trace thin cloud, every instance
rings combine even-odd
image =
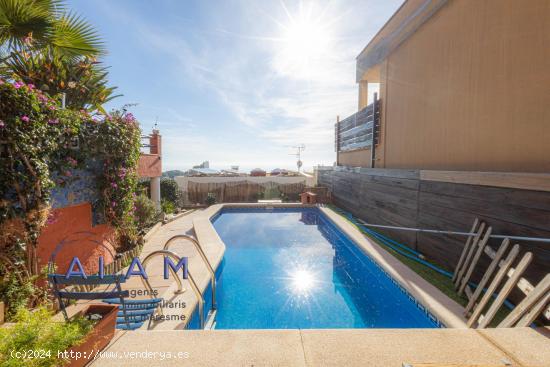
[[[126,23],[132,24],[132,32],[148,51],[163,56],[167,61],[163,68],[174,76],[174,85],[192,86],[214,95],[232,114],[227,123],[239,123],[265,142],[265,146],[276,145],[280,151],[288,150],[288,145],[305,143],[308,152],[315,152],[316,156],[310,156],[314,164],[333,160],[333,127],[337,114],[343,118],[357,110],[357,87],[355,83],[355,57],[379,27],[385,22],[386,18],[373,18],[377,10],[371,10],[372,6],[383,7],[375,2],[328,1],[323,3],[311,2],[249,2],[245,0],[222,4],[214,11],[210,5],[200,8],[207,13],[208,24],[194,22],[193,17],[186,17],[183,24],[167,22],[163,24],[128,9],[123,12],[113,10],[113,4],[109,2],[109,13],[124,17]],[[171,134],[164,142],[176,145],[165,150],[165,154],[197,158],[193,148],[220,157],[229,157],[229,161],[246,159],[227,151],[228,144],[243,144],[242,142],[216,141],[193,128],[198,124],[183,114],[178,106],[165,111],[163,125]],[[400,4],[397,0],[387,6],[387,16]],[[261,158],[273,162],[273,157],[266,155]],[[224,11],[230,8],[231,17],[227,17]],[[179,138],[190,143],[177,144]],[[152,106],[143,106],[153,112]],[[310,40],[315,43],[314,48],[309,44]],[[315,33],[322,32],[322,38]]]

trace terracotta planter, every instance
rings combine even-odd
[[[70,363],[66,366],[75,367],[82,367],[91,362],[96,354],[107,346],[113,337],[115,332],[117,314],[118,312],[118,305],[96,304],[88,306],[79,314],[83,315],[94,314],[99,314],[104,317],[94,326],[93,330],[89,333],[81,344],[70,348],[68,352],[81,357],[79,358],[71,358]]]

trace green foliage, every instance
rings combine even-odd
[[[0,5],[0,46],[6,46],[13,51],[27,51],[48,49],[48,52],[54,52],[68,57],[83,56],[92,56],[100,54],[104,51],[102,42],[98,34],[91,25],[74,13],[68,12],[63,0],[1,0]]]
[[[171,203],[175,206],[177,205],[180,199],[180,193],[179,188],[175,180],[167,178],[164,178],[160,180],[161,199],[167,201]]]
[[[170,170],[162,173],[162,177],[175,178],[173,177],[179,176],[183,176],[184,174],[184,172],[180,170]]]
[[[0,76],[7,80],[19,80],[35,85],[55,98],[61,93],[66,93],[67,108],[97,110],[105,114],[102,105],[117,96],[113,93],[116,88],[107,86],[107,71],[95,58],[104,53],[103,43],[93,27],[77,15],[67,10],[63,0],[1,0],[0,5]]]
[[[8,193],[0,205],[0,217],[2,221],[10,217],[23,216],[32,211],[41,210],[49,204],[49,190],[55,185],[51,178],[51,171],[71,174],[66,170],[82,165],[87,157],[91,156],[103,161],[103,170],[99,185],[107,220],[117,228],[130,221],[133,205],[134,192],[137,186],[137,165],[140,153],[140,130],[137,122],[133,115],[124,111],[114,111],[102,120],[94,119],[86,113],[59,109],[58,102],[51,99],[32,86],[17,82],[13,84],[0,81],[0,136],[4,142],[4,154],[0,163],[3,174],[0,178],[0,188],[3,193]],[[75,141],[79,144],[75,150]]]
[[[118,96],[113,94],[116,87],[107,87],[107,69],[92,58],[68,58],[53,54],[40,52],[28,54],[15,53],[8,59],[2,73],[6,75],[15,75],[26,83],[30,83],[56,97],[62,93],[66,93],[66,107],[72,109],[102,110],[102,105]]]
[[[103,163],[103,174],[99,181],[99,188],[103,196],[102,201],[107,221],[116,228],[132,226],[135,195],[138,182],[137,167],[140,154],[140,139],[141,133],[137,121],[131,113],[127,113],[123,111],[115,111],[105,117],[101,123],[92,124],[93,145]]]
[[[158,210],[155,207],[154,202],[145,195],[140,195],[136,197],[134,216],[139,230],[144,229],[154,224],[159,216]]]
[[[70,148],[70,142],[78,133],[82,120],[79,113],[72,111],[59,111],[57,102],[31,86],[18,82],[12,84],[0,80],[0,141],[2,141],[0,156],[0,189],[2,196],[0,203],[0,225],[10,219],[19,218],[24,228],[22,235],[13,236],[3,228],[4,233],[0,240],[0,248],[12,258],[12,263],[3,261],[4,267],[12,270],[24,256],[19,254],[26,251],[27,266],[26,273],[37,274],[35,243],[41,228],[46,221],[51,189],[54,185],[50,175],[51,171],[63,172],[76,161],[72,158],[74,153]],[[8,247],[1,245],[8,242]]]
[[[30,367],[38,366],[43,367],[64,365],[65,361],[57,358],[58,351],[64,351],[82,341],[93,328],[94,322],[81,317],[77,317],[69,322],[56,322],[52,320],[52,313],[42,306],[33,313],[21,307],[17,312],[16,325],[0,328],[0,365],[8,367],[17,367],[21,366]],[[31,351],[44,351],[43,358],[17,358],[11,355],[11,351],[20,352]]]
[[[145,195],[148,197],[150,197],[150,181],[146,179],[141,179],[138,183],[136,190],[136,194],[139,195]]]
[[[15,315],[17,309],[26,307],[30,297],[34,295],[36,291],[33,282],[28,278],[20,279],[14,272],[6,272],[0,281],[0,293],[2,301],[3,301],[10,306],[6,313],[6,319],[11,320]]]
[[[6,319],[11,322],[15,316],[18,309],[22,307],[28,307],[30,298],[37,303],[49,303],[48,296],[48,292],[47,288],[37,286],[37,280],[44,281],[47,275],[47,266],[42,270],[41,274],[28,277],[24,277],[15,272],[4,269],[3,263],[0,263],[0,301],[3,301],[8,307],[6,311]]]
[[[209,193],[208,192],[207,197],[205,201],[205,204],[209,206],[215,204],[217,201],[216,197],[214,193]]]
[[[42,228],[47,221],[51,188],[70,178],[72,168],[83,168],[91,157],[103,163],[98,179],[98,187],[101,194],[99,205],[103,210],[106,221],[119,231],[119,239],[125,248],[136,242],[137,234],[133,218],[134,198],[137,185],[137,168],[140,152],[140,130],[136,119],[124,110],[114,112],[101,118],[93,118],[85,112],[60,109],[58,101],[51,99],[33,86],[20,82],[10,83],[0,80],[0,172],[0,190],[2,194],[0,202],[0,278],[11,272],[20,275],[19,284],[24,285],[24,279],[38,274],[36,248],[36,242]],[[53,183],[52,173],[57,173],[58,182]],[[22,226],[14,225],[14,220],[21,222]]]
[[[278,188],[277,186],[269,186],[265,188],[263,198],[267,200],[271,200],[278,199],[281,197],[281,193]]]
[[[175,204],[173,202],[166,200],[162,200],[161,203],[162,212],[166,214],[171,214],[175,212],[176,208]]]
[[[284,194],[286,193],[281,193],[281,198],[283,202],[299,202],[300,200],[300,194],[298,193],[290,193]]]

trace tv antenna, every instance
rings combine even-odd
[[[291,153],[288,155],[292,155],[296,157],[297,158],[297,162],[296,162],[298,170],[299,173],[301,168],[303,164],[303,163],[301,159],[301,154],[305,149],[305,145],[303,144],[301,144],[297,146],[293,146],[290,148],[296,149],[296,153]]]

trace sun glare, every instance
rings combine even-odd
[[[299,293],[303,293],[307,291],[312,287],[314,282],[314,278],[312,273],[306,270],[296,270],[291,276],[292,287],[294,291]]]
[[[316,63],[329,53],[330,49],[330,42],[331,38],[327,27],[321,16],[315,17],[311,8],[305,9],[301,7],[299,13],[292,16],[287,12],[288,18],[286,24],[282,24],[282,33],[279,39],[278,50],[278,67],[281,72],[292,74],[297,77],[302,77],[306,78],[311,75]]]

